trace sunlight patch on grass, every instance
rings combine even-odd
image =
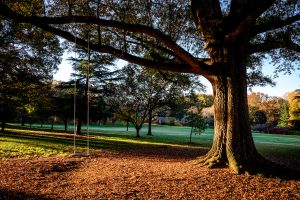
[[[61,156],[65,156],[69,154],[64,151],[64,149],[60,150],[57,148],[48,148],[36,145],[29,144],[23,141],[16,141],[18,140],[14,141],[0,142],[0,157],[4,158],[30,156],[50,156],[54,155]],[[8,140],[10,139],[9,137]]]
[[[130,145],[143,145],[160,146],[166,146],[177,147],[194,148],[203,148],[207,149],[204,147],[196,146],[192,146],[185,144],[176,144],[160,142],[151,141],[151,139],[148,139],[145,137],[133,139],[117,137],[100,136],[96,136],[95,139],[108,141],[115,142],[119,142],[126,143]]]

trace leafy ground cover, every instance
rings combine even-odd
[[[195,162],[197,157],[206,153],[211,142],[213,129],[209,129],[203,135],[193,137],[193,144],[189,144],[185,134],[189,129],[185,127],[155,127],[153,137],[147,137],[144,133],[141,139],[134,138],[134,131],[127,132],[123,130],[115,130],[106,126],[107,130],[93,130],[90,140],[90,156],[85,156],[87,140],[85,136],[76,137],[76,148],[78,153],[82,153],[82,156],[73,156],[73,135],[63,133],[29,130],[8,129],[6,133],[0,135],[0,188],[0,199],[138,199],[269,199],[300,199],[300,180],[296,178],[287,180],[276,178],[266,178],[262,176],[234,175],[227,169],[208,169],[200,166]],[[286,164],[299,170],[299,137],[278,136],[254,134],[257,148],[264,155],[274,161]]]

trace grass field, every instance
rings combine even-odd
[[[202,148],[209,149],[212,143],[213,135],[213,129],[208,129],[200,135],[192,135],[192,145],[189,142],[190,127],[160,126],[152,126],[153,136],[146,136],[147,130],[147,125],[141,130],[141,139],[135,139],[135,131],[133,127],[130,127],[128,133],[125,126],[90,126],[90,132],[91,136],[89,141],[91,152],[100,151],[104,149],[121,150],[143,146],[152,145],[152,146],[173,145],[183,147]],[[0,157],[4,158],[26,156],[53,156],[51,155],[66,156],[72,154],[74,149],[73,135],[71,128],[69,134],[62,133],[63,126],[55,125],[55,132],[49,131],[49,127],[45,126],[42,130],[39,125],[33,125],[31,129],[28,127],[21,127],[14,125],[5,132],[7,133],[0,136]],[[290,135],[277,135],[258,133],[253,133],[253,137],[255,141],[258,151],[265,156],[279,157],[289,160],[293,160],[300,161],[300,136]],[[76,139],[76,152],[86,152],[87,140],[84,136]],[[85,127],[83,127],[83,136],[85,133]]]

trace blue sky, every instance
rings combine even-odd
[[[284,97],[284,95],[288,92],[293,91],[297,89],[300,89],[300,71],[296,71],[292,73],[294,74],[288,75],[280,74],[279,78],[274,79],[275,83],[276,81],[276,86],[272,87],[271,86],[261,87],[255,87],[251,90],[254,92],[260,92],[270,95],[268,96],[273,96]],[[57,73],[54,75],[54,79],[57,80],[66,81],[70,79],[70,75],[73,71],[71,66],[66,59],[69,56],[75,56],[71,54],[64,53],[63,60],[61,64],[59,65],[59,69]],[[270,75],[272,75],[274,68],[273,66],[267,63],[263,65],[263,73]],[[203,77],[202,81],[206,86],[207,84],[207,93],[212,94],[212,89],[208,81],[206,81]],[[124,65],[125,61],[118,61],[117,66],[122,65],[120,66]]]

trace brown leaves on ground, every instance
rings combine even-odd
[[[202,150],[189,148],[180,148],[170,147],[152,148],[148,148],[136,149],[125,152],[102,151],[98,154],[87,157],[57,157],[22,159],[16,159],[0,160],[0,199],[148,199],[267,199],[300,199],[300,180],[283,180],[276,178],[265,178],[260,176],[238,175],[234,175],[227,169],[209,169],[201,167],[194,162],[197,156],[206,153]]]

